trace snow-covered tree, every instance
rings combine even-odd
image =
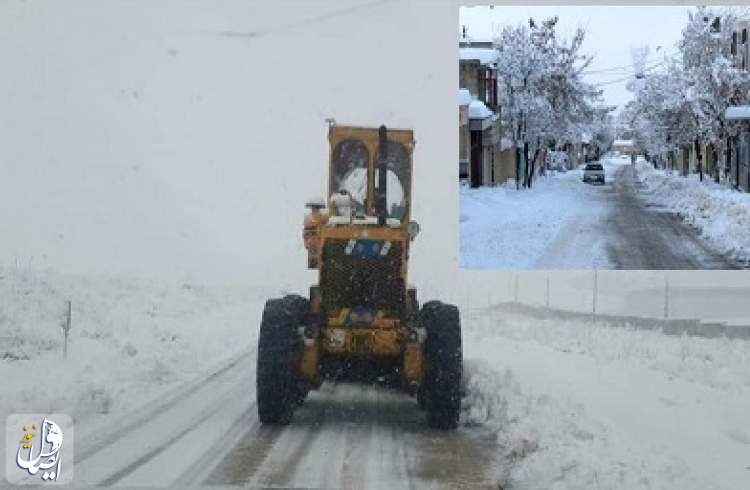
[[[615,133],[615,129],[614,118],[611,113],[615,108],[615,106],[599,106],[594,109],[594,116],[584,127],[584,131],[589,137],[588,143],[596,158],[610,149],[614,141]]]
[[[561,149],[578,140],[588,126],[597,116],[595,108],[602,93],[593,86],[583,81],[581,73],[592,59],[579,53],[586,32],[579,28],[570,43],[560,40],[556,34],[557,16],[540,22],[530,19],[528,25],[506,26],[496,40],[499,54],[498,67],[498,79],[500,83],[500,102],[503,109],[503,122],[518,151],[527,163],[523,183],[524,187],[530,187],[540,153],[544,148]]]
[[[666,66],[663,71],[651,73],[637,83],[630,84],[629,88],[635,91],[635,98],[629,103],[621,114],[624,119],[631,122],[631,128],[634,137],[649,156],[664,161],[670,152],[692,141],[695,130],[695,120],[692,114],[691,107],[686,95],[685,87],[688,83],[685,72],[680,64],[674,61],[664,60]]]
[[[529,143],[541,138],[543,128],[549,125],[550,108],[541,91],[541,80],[547,69],[547,61],[543,55],[531,41],[530,29],[523,25],[515,27],[506,26],[497,40],[499,56],[498,63],[498,78],[500,86],[499,96],[504,118],[504,122],[518,151],[523,151],[528,162]],[[524,186],[528,180],[524,178]]]
[[[725,120],[724,113],[728,106],[745,100],[750,84],[747,72],[734,66],[731,53],[732,33],[735,29],[737,20],[731,10],[725,9],[721,11],[699,6],[696,11],[689,14],[689,21],[683,32],[679,45],[687,81],[686,96],[695,120],[695,142],[703,141],[711,144],[715,150],[723,151],[728,137],[736,133],[736,124],[730,124]],[[699,151],[699,170],[703,178],[702,156]]]
[[[665,59],[663,71],[647,73],[642,80],[635,80],[628,86],[634,93],[634,98],[627,108],[634,117],[634,128],[639,142],[651,155],[662,156],[683,145],[694,144],[697,151],[698,167],[702,180],[705,156],[701,152],[700,143],[710,144],[715,162],[719,155],[726,152],[728,139],[737,134],[738,125],[725,119],[724,114],[727,106],[746,103],[750,80],[746,71],[736,68],[732,60],[732,33],[736,30],[737,16],[732,8],[718,8],[699,7],[689,13],[688,20],[678,44],[679,56],[674,60]],[[718,167],[714,177],[719,180]]]

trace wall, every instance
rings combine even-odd
[[[479,97],[480,93],[480,88],[478,78],[478,70],[480,65],[478,61],[461,61],[459,64],[459,88],[464,88],[469,90],[472,95]]]
[[[468,177],[468,170],[470,154],[469,149],[468,109],[468,106],[459,106],[459,164],[460,168],[466,168],[465,173]]]
[[[498,152],[497,165],[498,169],[496,174],[497,176],[496,181],[500,183],[504,183],[509,179],[515,179],[516,175],[516,152],[515,148],[511,148]]]

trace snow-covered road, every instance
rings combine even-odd
[[[690,269],[735,269],[739,266],[717,251],[713,250],[694,228],[689,227],[679,216],[643,199],[640,193],[642,184],[637,180],[634,165],[622,165],[616,172],[611,194],[604,196],[611,204],[611,210],[601,232],[612,238],[608,242],[608,256],[616,269],[640,269],[663,270]]]
[[[413,398],[390,391],[372,387],[324,384],[320,391],[313,392],[295,414],[292,424],[284,427],[260,426],[255,409],[254,365],[255,352],[234,359],[153,405],[127,416],[117,424],[90,430],[82,440],[89,441],[76,462],[75,482],[79,485],[149,486],[224,485],[244,485],[254,487],[360,488],[460,488],[497,487],[496,441],[480,430],[463,428],[453,433],[427,429],[424,415]]]
[[[643,198],[634,167],[622,159],[611,158],[603,161],[607,178],[606,184],[600,187],[582,183],[580,169],[539,179],[531,190],[518,191],[507,187],[471,189],[462,188],[460,221],[461,265],[468,268],[551,269],[649,269],[653,270],[698,269],[738,269],[737,264],[707,244],[695,229],[685,224],[678,215]]]
[[[503,307],[464,311],[466,394],[460,428],[454,432],[429,430],[414,399],[389,390],[346,384],[327,384],[310,395],[287,427],[260,426],[255,409],[254,350],[232,358],[185,386],[136,411],[87,430],[77,437],[87,443],[77,455],[75,478],[77,485],[147,486],[238,485],[253,487],[359,488],[738,488],[750,483],[750,433],[747,428],[750,387],[746,340],[682,338],[651,331],[608,326],[607,317],[600,317],[596,324],[583,320],[541,319]]]
[[[418,408],[414,399],[389,391],[353,385],[324,385],[320,391],[314,392],[297,412],[291,425],[282,428],[250,427],[220,465],[204,482],[210,485],[225,484],[241,484],[253,487],[370,488],[461,488],[492,487],[496,485],[492,477],[496,442],[487,438],[483,439],[467,430],[448,432],[431,430],[426,427],[423,413]]]

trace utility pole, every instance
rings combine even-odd
[[[69,299],[67,302],[67,311],[62,323],[62,327],[64,331],[63,357],[65,361],[67,358],[67,350],[68,344],[69,334],[71,327],[71,302]]]
[[[670,288],[669,283],[668,277],[665,276],[665,280],[664,301],[664,319],[668,319],[669,317],[669,293],[670,295],[669,286]]]
[[[549,309],[550,307],[550,280],[549,275],[546,279],[546,308]]]
[[[593,298],[593,315],[595,316],[597,312],[598,289],[598,271],[596,268],[594,271]]]

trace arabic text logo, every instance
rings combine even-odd
[[[6,420],[6,477],[11,484],[27,484],[38,485],[48,483],[67,484],[72,480],[73,470],[73,420],[66,414],[13,414]]]
[[[63,440],[62,432],[57,424],[50,420],[43,420],[42,437],[39,442],[39,449],[35,458],[34,455],[34,444],[32,441],[37,432],[29,432],[28,426],[24,426],[24,436],[20,442],[24,444],[19,449],[17,455],[17,463],[19,467],[28,471],[30,475],[35,475],[40,469],[45,470],[55,468],[52,472],[45,471],[41,478],[44,480],[57,481],[60,475],[61,457],[60,450]],[[22,451],[28,448],[28,453],[22,457]],[[33,429],[37,429],[37,424],[32,424]]]

